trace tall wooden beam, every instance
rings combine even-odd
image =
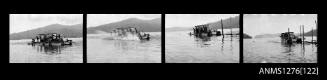
[[[221,23],[222,33],[223,39],[224,37],[224,32],[223,29],[224,31],[223,26],[223,22],[221,18]]]
[[[304,49],[304,43],[305,45],[304,41],[305,37],[304,39],[304,33],[305,35],[304,30],[304,25],[302,25],[302,34],[303,32],[302,38],[303,38],[302,43],[303,45],[302,46]]]

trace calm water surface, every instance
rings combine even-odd
[[[10,63],[82,63],[83,61],[83,39],[81,38],[68,38],[74,41],[72,46],[42,46],[36,45],[34,46],[26,44],[28,43],[32,40],[29,39],[19,40],[10,40]]]
[[[87,43],[87,57],[88,63],[161,63],[161,33],[159,32],[151,32],[150,34],[151,38],[149,41],[131,40],[113,40],[113,39],[112,37],[111,39],[109,34],[88,34]]]
[[[274,37],[276,38],[262,38],[248,39],[244,39],[244,53],[243,51],[244,57],[244,62],[247,63],[316,63],[317,61],[317,46],[312,44],[305,44],[304,46],[300,44],[286,45],[281,43],[281,41],[279,37]],[[311,37],[306,37],[306,41],[311,41]]]
[[[221,36],[215,37],[200,38],[192,36],[191,37],[188,33],[192,31],[177,31],[175,32],[166,32],[165,35],[165,50],[166,56],[165,54],[166,59],[165,59],[167,63],[238,63],[239,61],[239,36],[230,38],[232,37],[226,35],[224,39],[224,41]]]

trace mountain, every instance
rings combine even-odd
[[[222,20],[223,24],[223,28],[226,29],[235,28],[239,28],[239,16],[235,16],[237,17],[233,17],[225,19]],[[210,25],[208,26],[214,29],[221,29],[221,20],[218,20],[218,21],[210,23],[207,23]]]
[[[167,32],[176,31],[189,31],[193,29],[190,27],[171,27],[169,28],[165,28],[166,33]]]
[[[36,34],[49,33],[55,33],[62,34],[66,37],[72,38],[81,37],[83,36],[83,26],[82,24],[72,25],[66,25],[56,24],[53,24],[43,27],[35,29],[30,30],[17,33],[10,34],[10,40],[27,39],[28,39],[36,38],[34,37],[38,35]]]
[[[313,32],[313,35],[316,36],[317,36],[317,30],[315,29],[316,30],[312,30],[308,32],[304,33],[304,36],[312,36],[312,32]]]
[[[160,32],[161,30],[161,18],[158,18],[150,20],[143,20],[135,18],[131,18],[117,22],[105,24],[93,27],[87,28],[87,32],[88,34],[92,34],[96,33],[100,31],[101,32],[109,32],[117,28],[126,27],[135,27],[139,30],[143,31],[144,32]]]
[[[274,34],[266,34],[256,35],[255,38],[268,38],[275,37],[279,37],[281,33],[278,33]],[[304,36],[312,36],[312,32],[313,32],[313,35],[316,36],[317,36],[317,30],[315,29],[316,30],[311,30],[311,31],[305,32]],[[298,33],[293,33],[297,36],[300,36],[300,34]]]
[[[280,35],[280,33],[275,33],[277,34],[266,34],[256,35],[255,38],[266,38],[279,37]]]
[[[249,35],[245,33],[243,33],[243,39],[250,39],[253,38]]]
[[[223,20],[223,25],[224,29],[237,28],[239,28],[239,16],[235,16],[237,17],[232,17],[227,19],[223,19],[222,22]],[[190,27],[186,27],[188,28],[180,27],[175,27],[167,28],[164,30],[168,32],[171,31],[179,31],[192,30],[192,29],[194,26]],[[215,29],[221,29],[221,20],[218,20],[217,18],[217,21],[205,24],[203,25],[209,25],[210,28]]]

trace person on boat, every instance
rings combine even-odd
[[[128,28],[128,32],[132,32],[132,28]]]
[[[59,36],[57,34],[55,37],[56,40],[59,40]]]
[[[207,27],[204,26],[204,32],[207,32]]]
[[[52,34],[52,39],[55,40],[56,39],[56,35],[54,34]]]
[[[35,39],[32,39],[32,43],[36,42],[35,41]]]
[[[59,34],[58,37],[58,39],[61,39],[61,34]]]
[[[44,38],[43,36],[40,36],[40,42],[43,42]]]
[[[39,42],[39,36],[36,36],[36,42]]]

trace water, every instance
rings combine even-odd
[[[68,38],[74,41],[73,42],[72,46],[51,46],[53,47],[47,46],[43,46],[36,45],[34,46],[26,44],[28,43],[32,40],[28,39],[20,40],[10,40],[10,63],[82,63],[83,61],[83,39],[81,38]]]
[[[244,57],[244,62],[247,63],[316,63],[317,61],[317,46],[316,46],[312,44],[305,44],[304,47],[300,44],[288,45],[282,44],[280,38],[278,37],[274,37],[276,38],[264,38],[248,39],[244,39],[244,53],[243,51]],[[306,37],[306,41],[311,41],[311,37]]]
[[[225,36],[224,41],[222,40],[222,36],[206,38],[197,38],[188,34],[188,33],[192,31],[178,31],[174,32],[166,32],[165,35],[165,50],[166,56],[165,54],[166,59],[165,59],[167,63],[238,63],[239,61],[239,37],[234,37],[232,38],[228,35]]]
[[[161,63],[161,32],[151,32],[150,35],[151,39],[149,41],[129,40],[112,40],[114,39],[107,37],[111,35],[105,34],[88,34],[87,43],[87,62],[90,63]]]

